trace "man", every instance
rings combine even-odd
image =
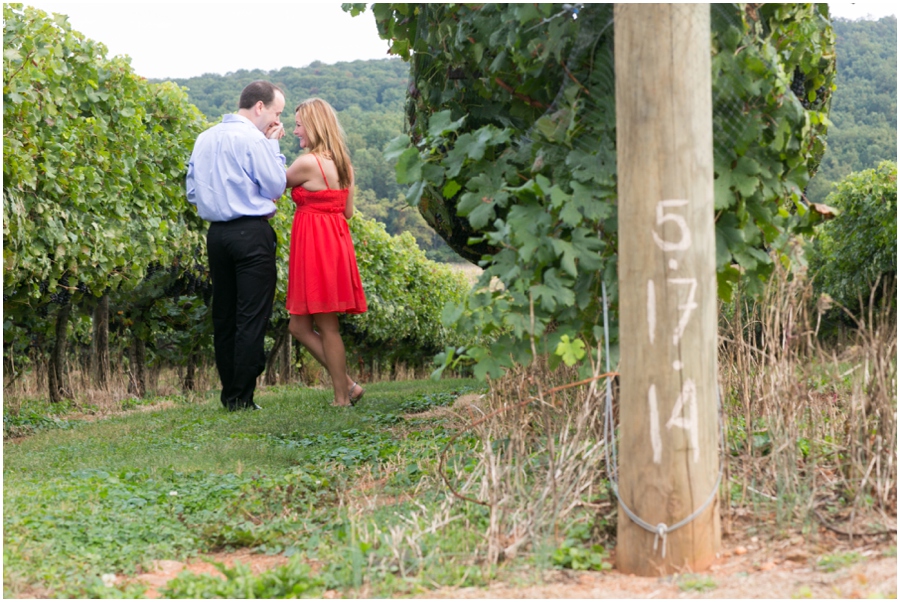
[[[253,400],[257,378],[265,368],[264,337],[272,309],[276,284],[276,243],[275,234],[268,220],[276,211],[274,200],[281,197],[286,187],[285,156],[280,152],[279,141],[285,131],[279,119],[285,105],[285,97],[281,90],[269,82],[255,81],[242,90],[237,114],[226,114],[221,123],[198,135],[190,160],[186,180],[187,200],[197,206],[200,217],[210,222],[207,238],[207,249],[213,288],[212,309],[216,365],[222,382],[221,402],[227,410],[260,409]]]

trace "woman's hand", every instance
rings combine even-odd
[[[267,128],[265,132],[265,136],[270,139],[280,140],[285,134],[283,123],[277,122],[272,124]]]

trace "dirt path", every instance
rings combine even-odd
[[[186,563],[170,560],[157,561],[154,571],[142,574],[130,580],[141,582],[147,586],[147,591],[145,595],[149,598],[162,598],[160,590],[171,580],[185,570],[195,574],[205,574],[220,577],[224,576],[212,562],[223,563],[226,567],[231,568],[238,562],[245,566],[249,565],[255,575],[275,568],[286,563],[288,559],[282,555],[270,555],[255,554],[248,550],[242,550],[234,553],[217,553],[204,556],[205,560],[199,560]],[[125,579],[121,576],[117,576],[117,583]]]
[[[763,562],[762,555],[749,554],[721,558],[710,570],[698,575],[679,575],[663,577],[639,577],[612,571],[603,573],[574,571],[547,571],[542,575],[544,583],[540,585],[516,586],[507,582],[493,584],[487,588],[445,588],[427,593],[426,598],[549,598],[558,599],[581,598],[735,598],[739,599],[762,598],[897,598],[897,557],[886,557],[878,550],[863,550],[865,560],[831,572],[814,569],[815,558],[794,561],[776,557]]]
[[[682,586],[672,578],[631,577],[614,571],[602,574],[591,573],[546,575],[546,585],[518,588],[500,582],[487,588],[444,589],[427,593],[427,598],[524,598],[581,599],[604,598],[716,598],[720,599],[781,598],[895,598],[897,590],[896,559],[883,559],[829,574],[817,573],[808,568],[784,568],[748,573],[744,571],[728,574],[715,570],[707,574],[713,584],[708,591],[701,590],[705,581],[681,579]],[[692,588],[691,583],[699,584]]]
[[[508,576],[484,588],[442,588],[424,593],[422,598],[533,598],[537,599],[606,598],[897,598],[896,537],[855,539],[853,545],[823,527],[812,542],[798,532],[786,533],[781,537],[762,537],[750,534],[745,530],[724,538],[720,557],[709,570],[701,574],[642,577],[624,574],[614,570],[601,573],[589,571],[548,570],[535,577],[534,573]],[[220,575],[217,569],[208,561],[191,562],[161,561],[153,572],[136,577],[148,587],[147,597],[158,598],[162,587],[185,569],[198,574]],[[284,556],[266,556],[244,551],[215,554],[206,558],[231,566],[237,561],[250,566],[254,573],[270,570],[288,561]],[[347,597],[370,597],[365,588],[359,592],[342,592]],[[323,598],[341,598],[341,592],[325,591]]]

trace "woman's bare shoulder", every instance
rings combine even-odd
[[[297,157],[295,161],[296,164],[305,166],[308,165],[316,165],[317,161],[315,156],[310,152],[305,152]]]
[[[291,165],[289,171],[299,174],[310,174],[315,173],[318,171],[315,158],[311,153],[305,153],[298,156]]]

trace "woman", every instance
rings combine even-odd
[[[338,315],[342,313],[356,314],[367,311],[367,305],[360,279],[352,240],[347,222],[353,215],[353,171],[335,111],[327,102],[314,97],[303,102],[295,109],[296,125],[294,132],[306,153],[297,158],[287,170],[287,186],[292,188],[291,195],[297,206],[292,227],[286,307],[290,315],[289,331],[329,371],[334,387],[334,406],[354,405],[363,397],[364,389],[347,375],[345,349],[339,331]]]

